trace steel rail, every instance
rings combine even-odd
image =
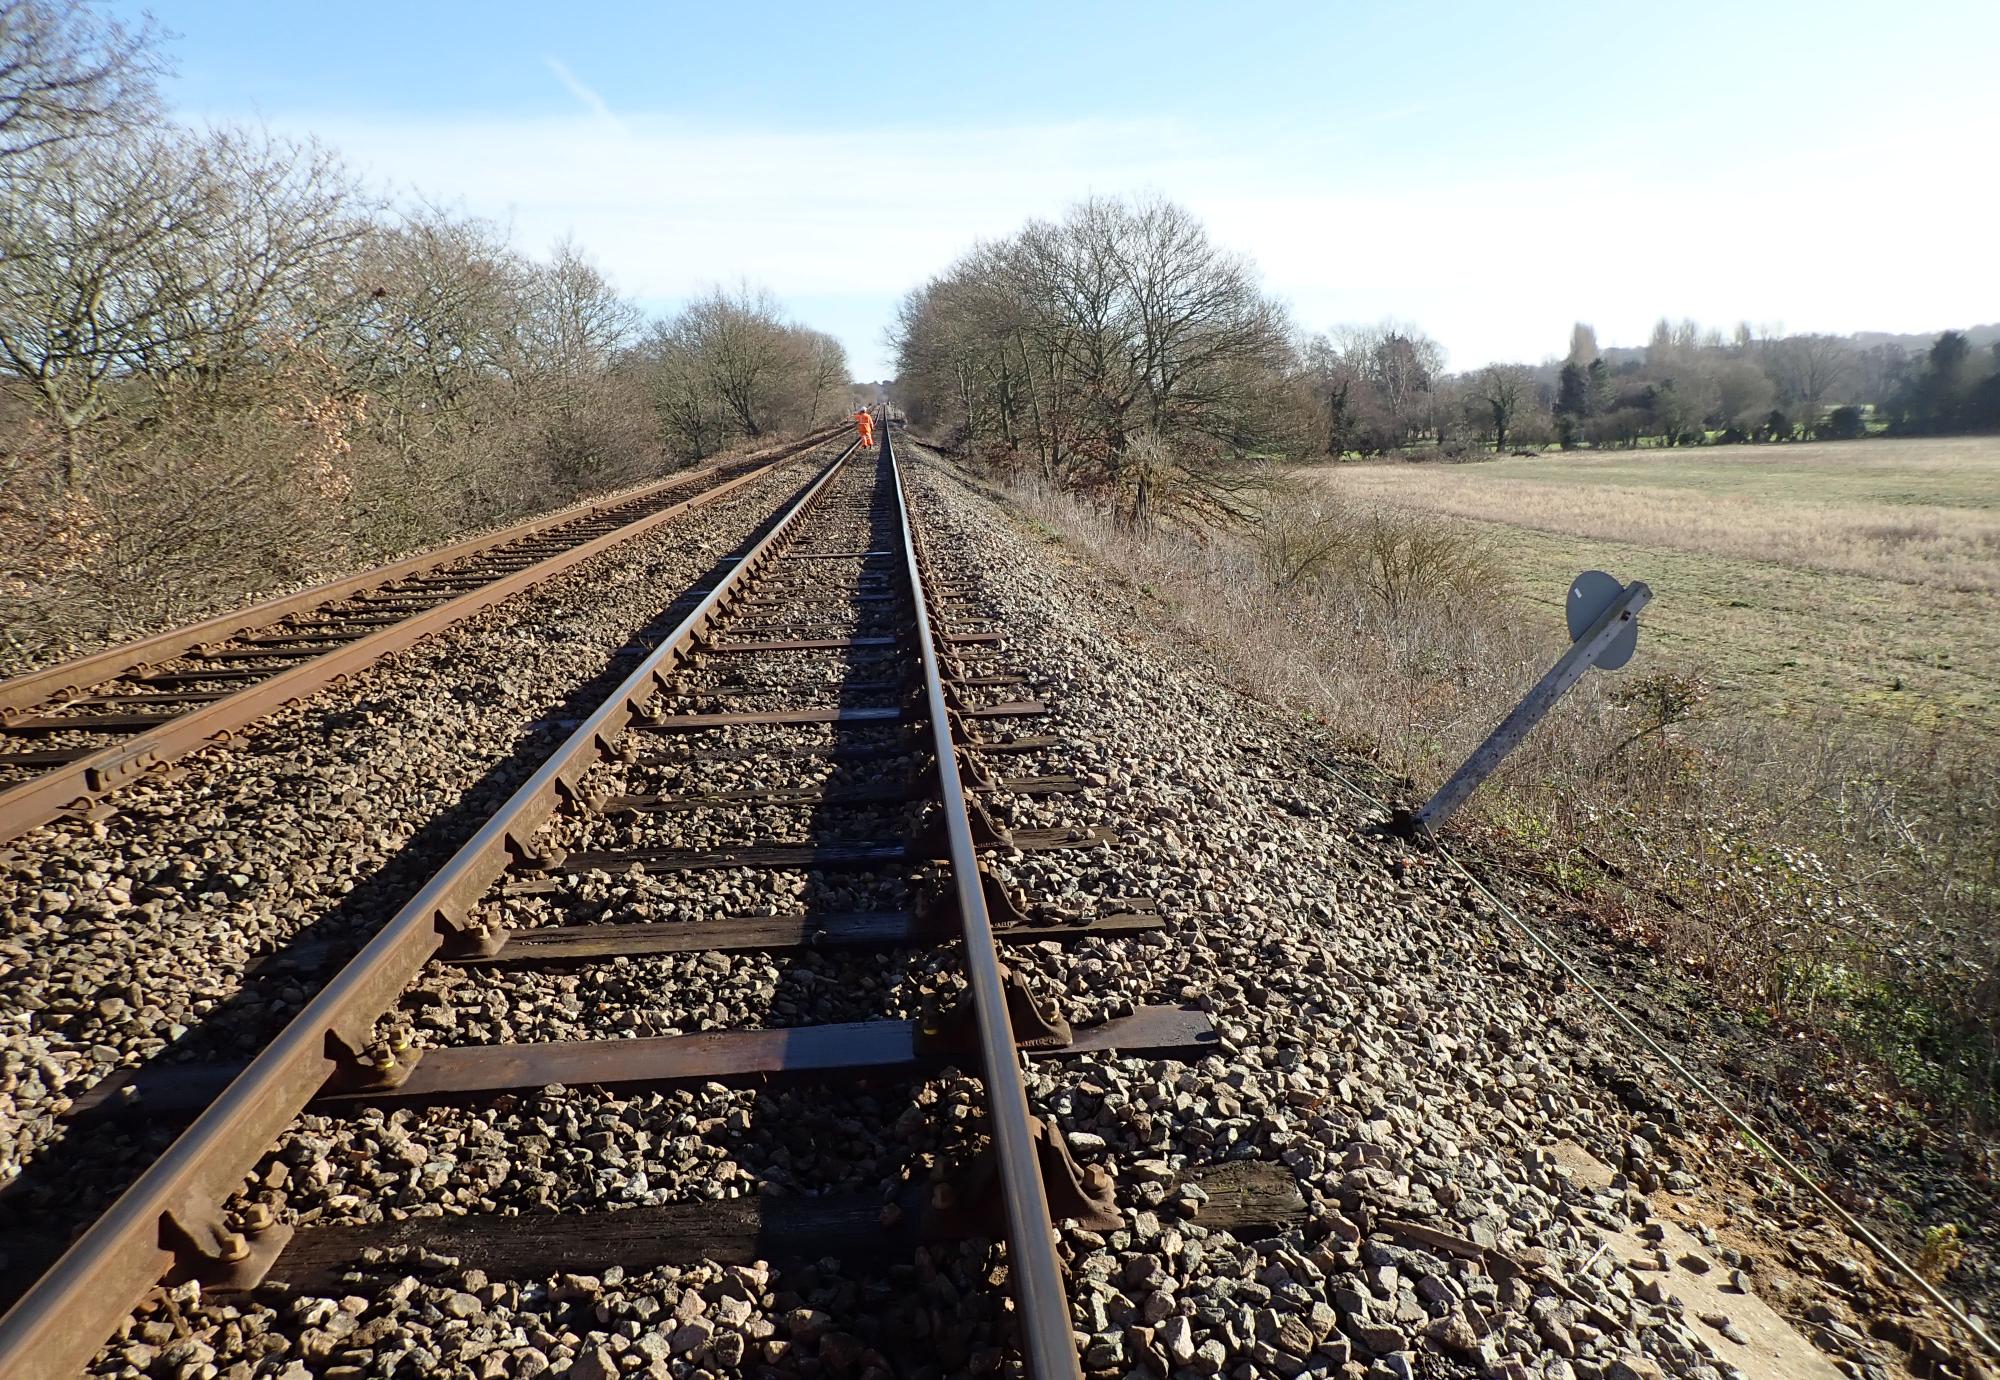
[[[631,673],[484,825],[305,1007],[0,1320],[0,1375],[12,1380],[67,1380],[83,1369],[139,1301],[182,1259],[167,1244],[182,1237],[215,1242],[223,1231],[219,1211],[276,1139],[329,1080],[350,1068],[369,1042],[375,1020],[392,1007],[423,965],[456,935],[480,936],[468,921],[482,896],[516,859],[532,857],[534,835],[565,799],[579,799],[583,773],[610,753],[617,738],[750,577],[763,568],[857,448],[850,444],[786,508],[768,533],[744,553],[664,642]]]
[[[823,438],[783,447],[755,467],[667,507],[448,600],[249,685],[235,694],[160,720],[161,725],[0,791],[0,844],[10,841],[82,802],[103,798],[152,768],[166,764],[321,688],[615,547],[718,500],[761,477],[795,453],[825,442]],[[96,681],[115,678],[119,671],[96,672],[145,647],[148,660],[158,660],[248,630],[238,624],[255,610],[180,630],[0,686],[0,691],[55,676],[66,686],[78,675],[96,675]],[[277,602],[288,603],[312,596],[320,605],[411,573],[405,562]],[[575,512],[556,523],[543,522],[536,530],[593,515]],[[483,551],[494,544],[484,537],[473,544]],[[78,720],[78,731],[89,731],[88,720]],[[421,559],[437,562],[445,552]],[[125,672],[144,662],[127,662]]]
[[[936,646],[900,467],[895,460],[890,428],[885,425],[881,447],[889,459],[916,622],[954,892],[961,921],[966,972],[971,993],[1009,1244],[1009,1277],[1017,1306],[1019,1342],[1031,1376],[1039,1380],[1082,1380],[1071,1316],[1034,1134],[991,921],[984,894]]]
[[[465,539],[443,547],[211,617],[206,620],[117,645],[86,656],[0,680],[0,712],[25,710],[57,697],[117,678],[145,665],[172,658],[192,648],[233,638],[413,575],[420,575],[572,523],[594,520],[653,495],[701,479],[734,465],[779,459],[834,438],[839,428],[818,431],[794,443],[690,469]]]

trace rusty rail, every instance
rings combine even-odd
[[[682,501],[573,547],[247,686],[237,693],[162,720],[160,725],[0,791],[0,843],[5,843],[75,807],[106,796],[147,771],[170,762],[388,656],[616,546],[719,499],[766,474],[786,458],[827,441],[829,433],[820,433],[750,459],[764,462]],[[103,682],[202,645],[222,641],[400,579],[438,569],[564,524],[582,521],[726,467],[718,464],[590,507],[535,520],[412,559],[1,683],[0,715],[48,699],[51,695]]]
[[[936,760],[953,889],[961,924],[966,974],[969,983],[1009,1246],[1009,1277],[1018,1310],[1017,1332],[1029,1373],[1038,1380],[1082,1380],[1061,1265],[1055,1251],[1052,1221],[992,924],[981,879],[957,747],[900,467],[895,462],[890,426],[885,426],[881,447],[890,460],[922,662],[924,688]]]
[[[23,1380],[66,1380],[82,1369],[151,1287],[191,1262],[219,1267],[271,1257],[281,1249],[287,1229],[225,1221],[222,1207],[282,1131],[331,1079],[367,1080],[374,1071],[364,1060],[375,1020],[393,1006],[424,963],[442,950],[479,953],[490,949],[495,938],[474,925],[473,910],[483,893],[515,862],[530,856],[536,832],[565,799],[577,799],[584,771],[612,749],[616,736],[639,715],[648,697],[667,688],[669,673],[773,554],[856,448],[851,445],[826,467],[676,628],[506,803],[230,1084],[227,1088],[15,1304],[0,1321],[0,1375]]]
[[[946,1061],[979,1069],[991,1122],[987,1148],[931,1191],[903,1195],[892,1231],[874,1200],[813,1201],[806,1209],[707,1221],[708,1204],[674,1205],[572,1225],[561,1260],[653,1262],[791,1244],[807,1257],[970,1234],[1006,1236],[1017,1343],[1034,1380],[1081,1380],[1053,1221],[1059,1215],[1104,1230],[1120,1223],[1109,1175],[1075,1165],[1057,1128],[1031,1116],[1023,1076],[1024,1049],[1060,1059],[1113,1048],[1189,1052],[1213,1039],[1200,1013],[1153,1006],[1079,1033],[1040,1007],[998,946],[1159,926],[1156,913],[1035,921],[979,866],[980,849],[1095,847],[1103,832],[1001,827],[979,793],[1053,794],[1081,789],[1073,777],[1000,777],[979,764],[1017,741],[977,736],[973,723],[1041,714],[1041,700],[966,701],[968,688],[1022,685],[1025,677],[968,671],[963,647],[996,642],[994,631],[954,631],[925,572],[900,468],[887,435],[880,444],[866,528],[888,539],[853,550],[792,550],[813,505],[843,507],[834,483],[853,446],[819,474],[656,650],[265,1049],[247,1064],[177,1065],[105,1081],[78,1102],[81,1115],[193,1115],[193,1124],[0,1320],[0,1373],[38,1378],[74,1374],[154,1283],[192,1277],[223,1288],[325,1282],[366,1249],[370,1230],[277,1225],[259,1203],[226,1218],[229,1200],[294,1117],[312,1103],[333,1107],[496,1094],[555,1083],[636,1086],[745,1077],[891,1074]],[[918,1021],[884,1020],[635,1039],[449,1047],[401,1053],[374,1040],[375,1025],[428,961],[515,964],[661,950],[894,945],[937,938],[953,912],[968,985],[965,998]],[[537,839],[556,814],[696,806],[721,797],[586,796],[585,775],[606,759],[634,760],[629,735],[704,733],[735,724],[909,723],[914,751],[928,745],[934,770],[887,792],[894,799],[935,800],[931,824],[905,841],[570,853]],[[844,867],[880,861],[946,865],[948,905],[900,913],[750,917],[689,927],[488,929],[480,902],[503,876],[549,877],[597,868]],[[914,647],[915,695],[890,704],[661,713],[650,704],[687,693],[681,675],[693,654],[724,659],[819,645],[810,639],[742,637],[774,604],[766,587],[813,589],[787,562],[859,558],[896,572],[853,582],[856,604],[895,604],[906,632],[847,644]],[[497,1219],[431,1228],[438,1251],[536,1271],[549,1263],[547,1227]],[[871,692],[902,686],[901,676],[864,682]],[[812,792],[770,795],[781,807]]]

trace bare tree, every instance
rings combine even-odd
[[[1337,458],[1351,449],[1357,449],[1358,392],[1364,387],[1363,370],[1349,351],[1343,349],[1325,334],[1317,334],[1308,341],[1302,351],[1302,368],[1319,423],[1324,425],[1324,453]]]
[[[633,464],[647,452],[653,429],[641,415],[645,409],[624,397],[628,389],[644,390],[639,380],[612,368],[639,324],[639,314],[572,240],[558,242],[547,262],[528,267],[506,371],[516,391],[515,406],[523,416],[520,424],[534,432],[540,463],[559,487],[571,488],[591,475],[614,480],[632,477]]]
[[[815,427],[846,392],[848,367],[844,350],[834,337],[787,322],[769,291],[744,286],[732,291],[715,288],[672,318],[654,323],[634,357],[672,448],[694,458],[714,452],[735,435],[758,437],[772,431]]]
[[[1031,221],[1008,240],[978,246],[904,302],[898,319],[899,388],[920,420],[948,424],[972,444],[991,442],[1008,452],[1031,451],[1047,476],[1126,490],[1134,508],[1148,506],[1165,456],[1187,458],[1196,450],[1236,456],[1268,440],[1292,407],[1274,400],[1291,395],[1297,360],[1283,311],[1262,293],[1249,262],[1218,247],[1188,211],[1166,200],[1097,198],[1075,204],[1059,222]],[[1129,457],[1134,437],[1150,436],[1145,464]]]
[[[1718,421],[1744,435],[1749,435],[1768,414],[1776,397],[1773,384],[1761,366],[1752,359],[1737,356],[1732,349],[1730,356],[1719,363],[1713,373]]]
[[[710,384],[710,376],[693,336],[680,321],[657,321],[638,352],[646,383],[672,449],[695,460],[703,458],[720,448],[726,437],[724,406]]]
[[[1443,367],[1445,357],[1441,345],[1414,329],[1387,323],[1370,333],[1366,366],[1371,383],[1375,386],[1398,432],[1397,444],[1405,444],[1423,428],[1431,411],[1431,393]]]
[[[849,382],[849,366],[845,350],[838,339],[827,333],[814,331],[807,333],[805,344],[806,374],[805,382],[810,399],[804,424],[805,429],[810,430],[818,426],[824,409],[830,414],[838,407],[838,401]]]
[[[82,480],[89,431],[106,413],[110,382],[119,371],[142,370],[163,353],[186,346],[186,283],[177,271],[176,254],[211,226],[210,181],[170,138],[118,141],[57,153],[50,145],[7,159],[0,167],[0,186],[10,210],[0,254],[0,364],[30,387],[63,441],[63,485],[72,490]]]
[[[1845,340],[1830,335],[1802,335],[1783,338],[1770,349],[1771,371],[1783,400],[1792,405],[1799,421],[1808,431],[1818,422],[1823,405],[1851,374],[1854,360],[1852,348]]]
[[[1719,335],[1704,333],[1697,322],[1685,318],[1676,324],[1663,317],[1656,322],[1646,348],[1645,363],[1649,370],[1670,374],[1690,360],[1698,351],[1711,346],[1719,348],[1721,343]]]
[[[1495,452],[1506,451],[1508,432],[1518,416],[1534,397],[1532,376],[1526,368],[1516,365],[1494,365],[1482,370],[1475,386],[1475,396],[1485,410],[1494,438]]]
[[[718,287],[688,307],[685,319],[696,351],[706,369],[711,387],[744,433],[755,439],[776,425],[784,376],[799,363],[800,352],[770,292],[744,285],[732,293]]]
[[[70,650],[79,635],[108,636],[536,509],[649,471],[663,456],[813,419],[845,380],[838,343],[785,322],[766,294],[716,295],[728,312],[693,315],[656,350],[627,348],[637,315],[575,245],[561,244],[545,263],[526,259],[495,226],[426,206],[394,219],[358,191],[337,158],[319,146],[231,128],[195,133],[153,118],[151,30],[133,34],[66,0],[0,0],[0,401],[0,647],[18,657]]]
[[[91,137],[134,128],[153,114],[157,103],[156,79],[164,67],[154,48],[158,37],[149,20],[134,32],[117,21],[103,18],[81,0],[0,0],[0,162]]]
[[[225,372],[253,366],[314,336],[325,311],[327,289],[341,278],[352,251],[370,230],[374,205],[363,198],[338,156],[313,141],[294,141],[246,131],[224,129],[171,141],[171,172],[200,198],[200,211],[153,241],[135,270],[164,308],[155,338],[132,361],[134,369],[162,386],[213,387]]]
[[[1226,442],[1235,440],[1242,423],[1243,390],[1249,379],[1284,366],[1289,354],[1287,325],[1277,305],[1263,296],[1248,261],[1219,249],[1189,212],[1169,201],[1148,198],[1113,218],[1122,231],[1114,240],[1117,268],[1137,332],[1132,349],[1150,430],[1165,436],[1175,429],[1196,431]]]
[[[420,206],[392,225],[379,227],[359,249],[345,311],[327,325],[328,349],[341,361],[353,385],[373,398],[371,428],[406,473],[460,469],[475,505],[485,505],[484,479],[475,473],[470,451],[503,419],[492,388],[518,353],[519,304],[529,291],[531,268],[508,247],[496,226],[456,217],[436,207]]]
[[[640,313],[617,292],[591,259],[570,239],[557,243],[547,264],[532,270],[527,287],[528,314],[521,343],[529,365],[561,378],[600,374],[637,328]]]

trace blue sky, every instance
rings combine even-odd
[[[1994,96],[2000,5],[1988,0],[1856,4],[1837,0],[1678,0],[1673,4],[1354,3],[894,5],[354,2],[322,5],[191,0],[146,6],[177,38],[170,98],[182,114],[317,134],[392,195],[422,194],[504,222],[531,253],[573,234],[626,291],[657,311],[714,281],[767,283],[804,321],[840,334],[861,377],[891,371],[884,334],[898,298],[970,244],[1092,193],[1163,191],[1199,213],[1219,239],[1249,254],[1307,327],[1399,317],[1439,337],[1456,367],[1561,352],[1572,320],[1592,320],[1607,343],[1638,343],[1659,314],[1817,330],[1922,330],[2000,318],[2000,274],[1989,243],[2000,214],[2000,101]]]

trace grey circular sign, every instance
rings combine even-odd
[[[1572,584],[1565,604],[1569,634],[1573,642],[1577,641],[1620,596],[1626,587],[1617,578],[1603,571],[1592,570],[1581,573]],[[1611,670],[1625,666],[1635,651],[1639,621],[1635,618],[1627,621],[1619,633],[1593,663],[1600,669]]]

